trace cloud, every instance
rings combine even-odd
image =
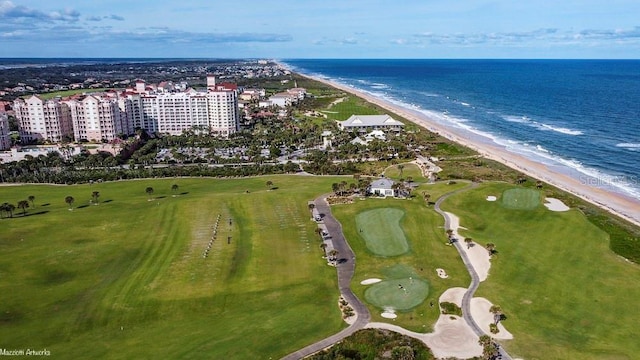
[[[123,17],[118,15],[112,14],[108,16],[105,16],[105,19],[107,19],[119,21],[123,21],[126,19]]]
[[[414,34],[411,36],[414,41],[409,41],[406,39],[399,39],[391,42],[401,45],[410,44],[454,45],[461,46],[490,45],[509,46],[520,46],[530,44],[564,45],[571,44],[593,45],[596,40],[599,43],[616,41],[619,42],[636,42],[640,41],[640,26],[629,30],[593,30],[571,31],[564,31],[554,28],[543,28],[530,31],[518,32],[472,33],[473,34],[459,33],[441,34],[429,32]]]
[[[33,20],[39,20],[47,22],[61,21],[62,22],[74,22],[78,20],[80,16],[80,13],[72,9],[67,9],[58,11],[54,11],[46,13],[42,11],[30,8],[20,5],[16,5],[11,1],[6,0],[0,2],[0,19],[4,21],[23,21],[28,19]]]
[[[0,38],[7,40],[36,42],[41,41],[52,42],[56,41],[65,42],[81,42],[85,43],[96,42],[125,43],[188,43],[202,45],[228,43],[247,43],[254,42],[263,43],[292,41],[292,37],[287,34],[257,33],[201,33],[178,30],[165,27],[148,27],[131,30],[124,30],[117,28],[101,26],[86,26],[64,25],[49,26],[47,30],[27,28],[18,30],[0,25]]]

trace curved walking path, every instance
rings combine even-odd
[[[464,295],[462,301],[462,307],[463,317],[469,326],[474,332],[479,337],[486,334],[479,327],[471,315],[470,307],[470,303],[480,283],[480,279],[475,269],[469,259],[460,242],[456,240],[453,243],[460,255],[471,277],[471,283]],[[433,209],[444,218],[445,222],[444,226],[445,230],[450,228],[451,223],[451,219],[447,213],[440,208],[441,203],[449,197],[458,193],[478,186],[478,183],[471,183],[469,186],[446,194],[440,197],[436,202]],[[508,353],[500,346],[499,349],[502,360],[510,360],[512,359]]]
[[[337,272],[339,289],[341,294],[344,298],[354,310],[356,317],[355,322],[348,327],[335,334],[281,358],[285,360],[294,360],[301,359],[307,356],[329,347],[363,328],[370,322],[371,316],[366,306],[355,296],[350,287],[351,280],[355,271],[355,255],[344,237],[341,224],[333,217],[330,207],[325,198],[330,194],[324,194],[314,200],[315,209],[323,216],[323,222],[332,238],[333,246],[338,252]]]

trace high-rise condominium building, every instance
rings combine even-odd
[[[56,99],[45,100],[34,94],[25,100],[19,98],[14,101],[14,109],[18,123],[21,139],[23,143],[27,143],[38,140],[53,142],[60,142],[67,136],[70,140],[73,135],[73,129],[70,109],[67,105]]]
[[[11,142],[10,144],[9,131],[9,126],[8,117],[6,113],[2,111],[0,111],[0,151],[7,150],[10,148]]]
[[[237,89],[215,84],[215,77],[207,76],[207,90],[198,91],[191,89],[184,91],[174,91],[171,86],[157,87],[149,87],[141,80],[136,81],[135,86],[120,93],[110,92],[91,94],[63,101],[57,100],[43,100],[35,95],[26,100],[18,99],[13,103],[20,126],[22,141],[45,140],[54,142],[61,141],[63,135],[72,135],[76,141],[109,141],[121,134],[129,135],[134,133],[136,129],[143,129],[151,133],[178,135],[186,130],[195,128],[201,131],[206,131],[215,136],[227,137],[237,131],[239,120]]]

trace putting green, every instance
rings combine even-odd
[[[404,233],[400,225],[400,221],[405,214],[404,210],[393,208],[380,208],[362,212],[356,215],[356,225],[360,234],[364,239],[369,250],[377,255],[384,256],[396,256],[406,253],[409,249],[409,245]]]
[[[421,304],[428,295],[429,291],[429,286],[427,282],[421,279],[413,278],[403,278],[401,279],[386,280],[371,286],[365,292],[365,299],[370,303],[382,309],[391,309],[400,311],[409,310]]]
[[[541,199],[540,192],[532,189],[514,188],[516,189],[509,189],[504,191],[501,198],[502,204],[505,208],[514,209],[529,210],[534,209],[540,205]]]

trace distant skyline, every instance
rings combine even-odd
[[[529,58],[640,59],[640,0],[566,0],[560,1],[538,0],[521,1],[507,0],[459,0],[455,1],[419,0],[390,1],[386,0],[258,1],[154,0],[113,0],[105,1],[69,0],[62,2],[46,0],[0,0],[0,57],[86,57],[254,58]]]

